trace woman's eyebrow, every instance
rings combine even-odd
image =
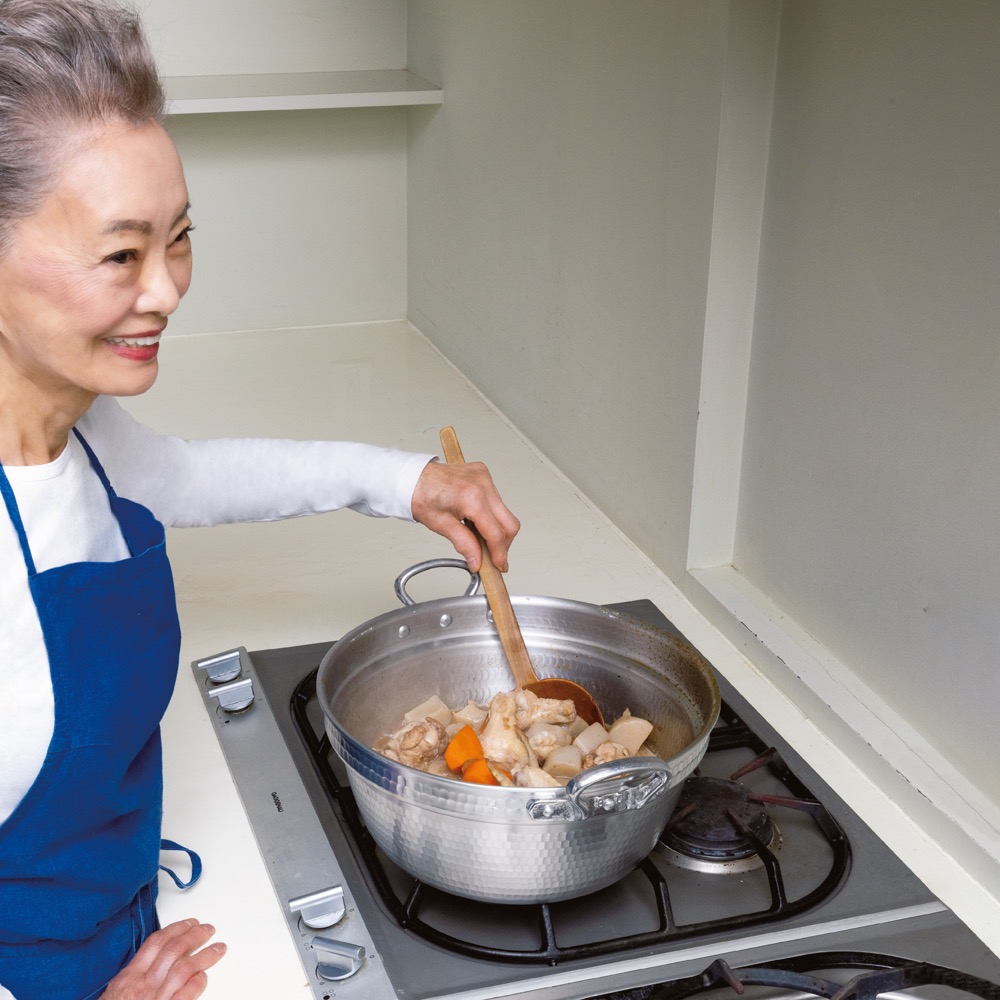
[[[110,222],[102,231],[102,235],[113,235],[123,233],[135,233],[141,235],[148,235],[152,233],[153,227],[149,221],[134,219],[121,219]],[[174,221],[171,227],[176,226],[189,212],[191,205],[189,201]]]
[[[149,235],[152,231],[152,224],[146,221],[131,219],[112,220],[102,231],[102,235],[111,235],[128,232],[143,235]]]

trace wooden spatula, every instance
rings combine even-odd
[[[584,688],[572,681],[562,678],[539,679],[535,673],[502,574],[492,561],[486,542],[471,522],[466,522],[479,539],[482,553],[482,563],[479,573],[501,642],[512,671],[516,685],[544,698],[570,699],[574,702],[578,716],[589,724],[596,722],[603,724],[602,714],[594,699]],[[463,464],[465,460],[454,429],[449,426],[439,432],[446,461],[450,464]]]

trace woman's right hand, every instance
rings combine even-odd
[[[412,495],[411,508],[413,519],[448,539],[465,559],[471,572],[478,572],[482,562],[481,543],[463,521],[467,519],[473,523],[488,546],[492,561],[504,573],[508,566],[508,549],[521,524],[503,502],[486,466],[479,462],[447,464],[432,461],[425,466]]]
[[[208,982],[206,972],[220,960],[226,951],[226,945],[220,942],[205,947],[216,928],[193,919],[174,922],[149,936],[126,967],[110,982],[100,1000],[195,1000],[202,995]]]

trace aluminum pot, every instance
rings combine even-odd
[[[655,724],[651,741],[659,757],[636,757],[587,769],[562,788],[529,789],[478,785],[434,775],[392,761],[370,748],[381,735],[400,728],[404,713],[436,694],[454,708],[472,700],[485,706],[495,694],[514,686],[485,598],[469,594],[400,607],[356,627],[331,647],[318,669],[317,690],[331,744],[345,764],[350,784],[369,832],[388,857],[422,881],[462,897],[507,904],[550,902],[584,895],[618,881],[651,851],[676,804],[682,785],[701,760],[720,709],[720,693],[711,666],[687,643],[630,615],[602,607],[551,597],[514,596],[511,600],[538,676],[567,676],[589,689],[610,721],[627,709]],[[397,582],[397,593],[408,600],[402,580],[433,565],[465,565],[458,560],[436,560],[410,569]]]

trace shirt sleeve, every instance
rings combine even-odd
[[[423,468],[436,457],[352,442],[309,441],[263,438],[230,438],[191,440],[160,434],[135,420],[113,397],[99,396],[77,425],[105,469],[117,494],[145,505],[167,526],[184,527],[283,519],[348,508],[369,516],[388,516],[412,521],[411,498]]]

